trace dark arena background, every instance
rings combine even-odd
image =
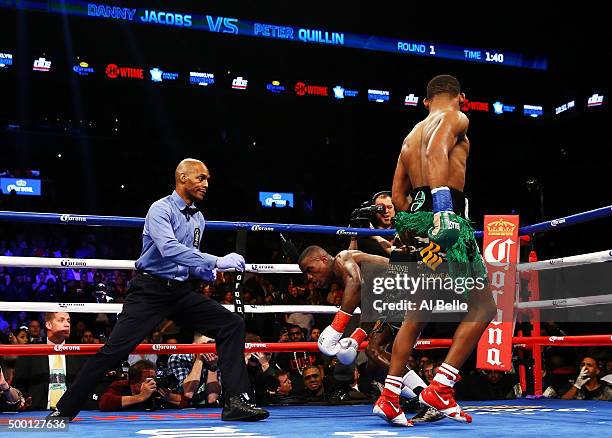
[[[207,221],[232,221],[348,227],[352,211],[377,192],[390,189],[401,144],[414,125],[428,115],[423,103],[427,82],[439,73],[457,76],[469,101],[462,109],[470,120],[466,187],[474,228],[482,231],[484,215],[519,215],[521,226],[546,222],[545,228],[529,233],[519,254],[523,263],[533,254],[543,261],[611,249],[612,161],[610,95],[611,89],[612,37],[602,8],[582,3],[536,11],[534,3],[482,5],[401,2],[189,1],[0,1],[0,211],[132,217],[143,218],[152,202],[173,192],[175,165],[186,156],[203,160],[211,171],[210,187],[200,207]],[[88,410],[69,426],[72,434],[144,436],[455,436],[459,433],[536,436],[544,427],[559,436],[610,430],[611,407],[603,401],[550,400],[530,383],[515,400],[468,398],[461,405],[476,418],[471,426],[445,421],[407,430],[392,429],[370,413],[374,399],[366,406],[307,406],[273,407],[270,419],[250,426],[220,423],[220,409],[166,410],[153,419],[147,412],[108,414]],[[142,227],[89,227],[58,223],[22,223],[2,217],[0,221],[0,256],[136,260],[142,248]],[[585,355],[600,361],[600,378],[612,372],[612,320],[558,318],[552,313],[542,316],[542,336],[608,335],[610,342],[559,347],[541,345],[525,356],[515,350],[513,363],[529,377],[534,373],[533,353],[541,355],[545,387],[573,381]],[[68,278],[57,271],[0,266],[0,302],[95,302],[96,283],[106,283],[109,300],[122,304],[132,272],[115,270],[113,276]],[[296,263],[284,253],[276,232],[249,232],[245,244],[235,230],[203,233],[201,251],[222,255],[240,248],[248,263]],[[320,291],[320,302],[309,299],[307,279],[296,273],[244,282],[255,304],[263,304],[268,291],[274,297],[265,304],[340,304],[327,299],[330,289]],[[607,294],[608,281],[566,275],[562,285],[543,282],[540,298],[553,300]],[[257,336],[250,341],[278,342],[287,320],[283,313],[259,319],[247,315],[247,331]],[[311,244],[324,245],[332,255],[348,247],[350,238],[333,234],[283,233],[300,250]],[[42,317],[38,312],[19,312],[0,308],[1,343],[8,345],[24,323]],[[599,208],[603,213],[588,223],[562,227],[568,216]],[[0,428],[9,428],[8,419],[44,418],[41,412],[0,413]],[[226,285],[212,284],[212,297],[222,302],[231,291],[229,274]],[[444,327],[423,333],[426,338],[451,338],[453,332]],[[87,326],[103,344],[105,329],[87,318]],[[315,314],[314,323],[322,329],[330,323],[331,315]],[[473,356],[464,374],[482,377]],[[40,276],[54,278],[52,292],[40,288]],[[434,363],[442,361],[444,350],[425,350]],[[519,320],[514,336],[534,334]],[[271,208],[264,199],[278,193],[282,203]],[[17,276],[29,283],[25,289],[16,290]],[[4,369],[16,360],[2,352]],[[178,343],[191,344],[190,340],[177,331]],[[298,288],[299,299],[291,298],[291,288]],[[71,313],[75,333],[78,313]],[[610,313],[610,301],[600,303]],[[80,337],[67,342],[81,344]]]

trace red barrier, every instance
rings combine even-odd
[[[0,356],[37,356],[54,354],[77,355],[93,355],[104,345],[100,344],[68,344],[58,345],[36,344],[24,344],[22,345],[0,345]],[[546,345],[565,346],[593,346],[612,345],[612,335],[587,335],[589,336],[539,337],[514,337],[512,343],[516,346]],[[144,354],[164,354],[209,353],[216,352],[215,344],[142,344],[135,348],[135,353]],[[287,352],[306,351],[319,352],[317,342],[302,342],[268,343],[262,342],[260,343],[245,343],[245,352]],[[416,349],[425,349],[448,348],[452,343],[452,339],[424,339],[417,342]],[[361,351],[367,347],[367,341],[360,345]]]

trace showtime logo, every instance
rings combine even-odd
[[[177,346],[175,345],[167,345],[157,344],[153,344],[152,347],[153,350],[156,351],[173,350],[177,350]]]
[[[54,351],[58,352],[69,351],[80,351],[80,346],[70,345],[54,345]]]
[[[120,67],[115,64],[108,64],[105,70],[105,73],[109,79],[115,79],[120,78],[125,79],[144,79],[144,69],[140,68],[126,67]]]
[[[489,112],[489,103],[487,102],[480,102],[470,101],[466,98],[463,103],[461,105],[461,110],[464,111],[468,111],[473,110],[471,111]]]
[[[294,87],[295,92],[298,96],[311,95],[324,96],[328,96],[328,87],[324,86],[314,85],[308,85],[302,82],[297,82]]]

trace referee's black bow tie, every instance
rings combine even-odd
[[[193,207],[186,206],[185,208],[180,211],[185,215],[185,216],[187,220],[189,220],[191,216],[192,216],[198,212],[200,210],[195,206],[191,206]]]

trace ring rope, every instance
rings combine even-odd
[[[0,345],[0,355],[35,356],[54,354],[60,352],[67,355],[80,355],[95,354],[104,344],[64,344],[58,345],[36,344],[24,344],[22,345]],[[612,345],[612,335],[602,335],[519,337],[513,337],[513,346],[524,347],[532,345],[572,346],[576,347],[587,346],[607,346]],[[216,353],[216,344],[141,344],[135,348],[134,353],[143,354],[175,354],[198,353]],[[260,343],[245,343],[245,352],[319,352],[317,342],[294,342],[272,343],[258,342]],[[452,344],[452,339],[425,339],[417,341],[415,348],[422,349],[449,348]],[[358,349],[364,350],[369,343],[363,342]]]
[[[342,227],[314,225],[219,221],[206,221],[206,227],[211,230],[222,231],[230,231],[242,229],[255,232],[261,231],[266,232],[298,232],[354,236],[393,235],[396,231],[392,229],[377,229]],[[131,227],[140,228],[144,226],[144,218],[131,217],[84,215],[49,213],[0,211],[0,221],[13,221],[29,223],[63,224],[93,226]],[[606,206],[600,208],[519,228],[519,234],[524,235],[558,229],[585,222],[612,216],[612,206]],[[476,231],[476,237],[482,237],[483,231]]]
[[[6,267],[29,268],[46,268],[65,269],[74,268],[135,270],[135,261],[129,260],[87,259],[63,258],[34,257],[0,256],[0,266]],[[573,266],[612,261],[612,249],[590,253],[535,262],[518,264],[517,271],[521,272],[545,270]],[[245,272],[258,273],[297,274],[302,273],[297,264],[271,264],[260,263],[256,264],[246,264]]]

